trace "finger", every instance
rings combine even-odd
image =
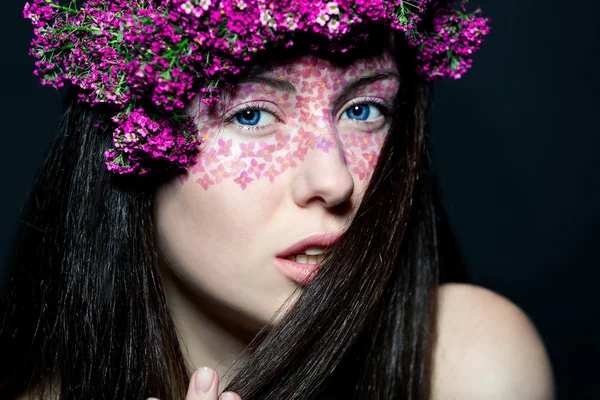
[[[224,392],[219,396],[218,400],[241,400],[241,397],[235,393],[233,392]]]
[[[217,400],[218,390],[218,381],[219,383],[218,375],[212,368],[202,367],[197,370],[191,377],[186,398],[186,400]]]

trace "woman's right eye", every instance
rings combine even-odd
[[[276,121],[276,118],[273,114],[266,110],[256,109],[246,109],[246,110],[239,112],[234,115],[232,119],[238,124],[242,126],[249,127],[256,127],[268,125]]]

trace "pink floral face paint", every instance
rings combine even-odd
[[[340,159],[359,182],[368,179],[376,164],[391,122],[391,113],[399,86],[396,65],[390,56],[356,62],[347,68],[336,67],[327,61],[308,55],[295,61],[249,77],[238,85],[232,93],[207,114],[197,119],[200,133],[204,140],[198,160],[184,180],[192,177],[206,190],[225,181],[235,182],[242,190],[260,180],[275,181],[279,177],[302,164],[308,152],[319,151]]]

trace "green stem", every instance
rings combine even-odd
[[[76,9],[59,5],[52,3],[50,3],[50,6],[57,9],[64,11],[72,12],[76,13],[79,11]]]

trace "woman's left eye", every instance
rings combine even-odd
[[[275,116],[271,113],[265,110],[255,109],[247,109],[234,115],[232,119],[236,121],[240,125],[248,127],[254,127],[266,125],[272,123],[276,120]]]
[[[341,119],[346,119],[344,118],[352,119],[358,121],[367,121],[376,119],[380,117],[382,113],[379,107],[373,104],[367,103],[360,103],[352,106],[348,109],[342,114]]]

